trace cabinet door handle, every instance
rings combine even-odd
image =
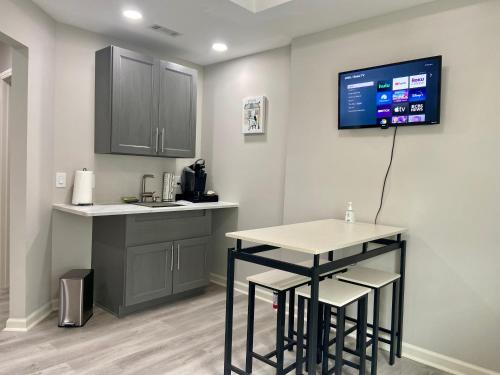
[[[173,271],[174,263],[174,245],[172,242],[171,249],[171,261],[170,270]]]
[[[180,244],[177,244],[177,270],[180,270]]]
[[[156,129],[155,144],[155,152],[158,153],[158,147],[159,135],[159,131],[157,127]]]
[[[161,132],[161,151],[163,154],[164,150],[164,135],[165,129],[162,129]]]

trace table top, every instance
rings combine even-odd
[[[227,233],[226,236],[231,238],[238,239],[255,243],[269,245],[309,254],[320,254],[337,250],[375,240],[392,236],[406,232],[406,228],[387,226],[383,225],[366,223],[348,223],[343,220],[331,219],[322,220],[300,223]]]
[[[108,216],[121,215],[140,214],[169,212],[198,210],[207,210],[229,208],[235,208],[239,206],[238,203],[222,202],[212,202],[194,203],[186,201],[178,201],[174,203],[181,204],[180,206],[166,207],[158,207],[154,208],[130,204],[98,204],[90,206],[78,206],[67,204],[53,204],[53,209],[81,216],[91,217],[96,216]]]

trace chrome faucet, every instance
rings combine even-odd
[[[155,178],[155,176],[151,174],[144,174],[142,178],[142,189],[140,197],[140,201],[142,202],[146,202],[148,198],[150,198],[152,202],[153,200],[154,192],[146,192],[146,182],[147,178]]]

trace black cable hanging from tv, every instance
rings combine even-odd
[[[383,183],[381,195],[380,200],[380,204],[377,213],[375,217],[374,224],[377,224],[378,217],[382,209],[384,196],[387,179],[392,165],[394,153],[396,136],[398,127],[399,126],[395,125],[394,130],[392,145],[389,164],[387,168],[387,169]]]

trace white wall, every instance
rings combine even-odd
[[[455,9],[451,7],[467,2],[441,1],[437,3],[293,40],[291,59],[291,115],[288,136],[284,215],[285,223],[327,217],[341,217],[348,201],[352,201],[359,221],[373,221],[378,205],[381,187],[390,152],[392,130],[337,131],[337,72],[431,55],[443,55],[442,123],[436,126],[399,128],[393,167],[388,183],[385,205],[379,222],[409,227],[404,342],[500,372],[500,301],[498,297],[500,253],[498,247],[500,172],[499,166],[500,113],[498,109],[498,88],[500,84],[500,49],[492,47],[498,44],[500,1],[490,1]],[[388,255],[376,263],[390,267],[395,263]]]
[[[17,319],[24,319],[34,311],[44,306],[49,299],[50,287],[50,243],[51,184],[52,180],[47,172],[52,170],[53,119],[52,114],[53,85],[51,79],[54,66],[53,58],[55,25],[53,21],[29,1],[23,0],[17,1],[3,0],[0,15],[0,32],[9,37],[2,37],[3,41],[14,46],[13,55],[13,78],[11,94],[10,115],[12,128],[9,128],[9,137],[12,141],[11,160],[11,231],[10,235],[11,257],[10,268],[11,272],[10,285],[10,321]]]
[[[153,173],[157,178],[147,181],[154,191],[161,192],[162,172],[175,172],[181,166],[189,163],[192,159],[171,159],[148,157],[94,154],[94,93],[95,51],[112,44],[161,58],[173,60],[159,51],[147,51],[139,46],[110,39],[104,36],[70,26],[58,23],[56,27],[56,64],[54,110],[54,172],[66,172],[68,177],[68,188],[53,188],[54,202],[63,202],[68,203],[71,199],[74,171],[85,167],[96,172],[95,203],[119,202],[122,196],[139,195],[142,174]],[[201,132],[201,110],[203,86],[203,71],[201,67],[189,63],[199,72],[198,138]],[[200,153],[200,146],[198,141],[197,155]]]
[[[283,188],[286,145],[286,132],[288,120],[289,70],[289,48],[285,47],[255,55],[205,67],[204,97],[202,155],[207,158],[209,185],[216,190],[223,200],[240,202],[239,215],[236,210],[215,212],[214,217],[215,240],[213,262],[213,272],[220,275],[225,275],[225,260],[227,248],[235,244],[231,241],[227,241],[224,237],[225,232],[233,230],[276,225],[282,222],[284,186]],[[265,95],[268,99],[267,128],[265,135],[246,135],[241,134],[242,114],[242,101],[245,96]],[[238,270],[237,276],[241,279],[253,268],[246,270],[242,265]]]
[[[8,192],[9,188],[8,167],[8,114],[9,100],[10,84],[3,80],[0,80],[0,288],[8,288],[9,282],[9,268],[8,243],[9,233],[8,218],[9,212],[8,208],[9,204],[9,196]],[[1,42],[0,43],[0,73],[12,68],[12,54],[11,47]]]

